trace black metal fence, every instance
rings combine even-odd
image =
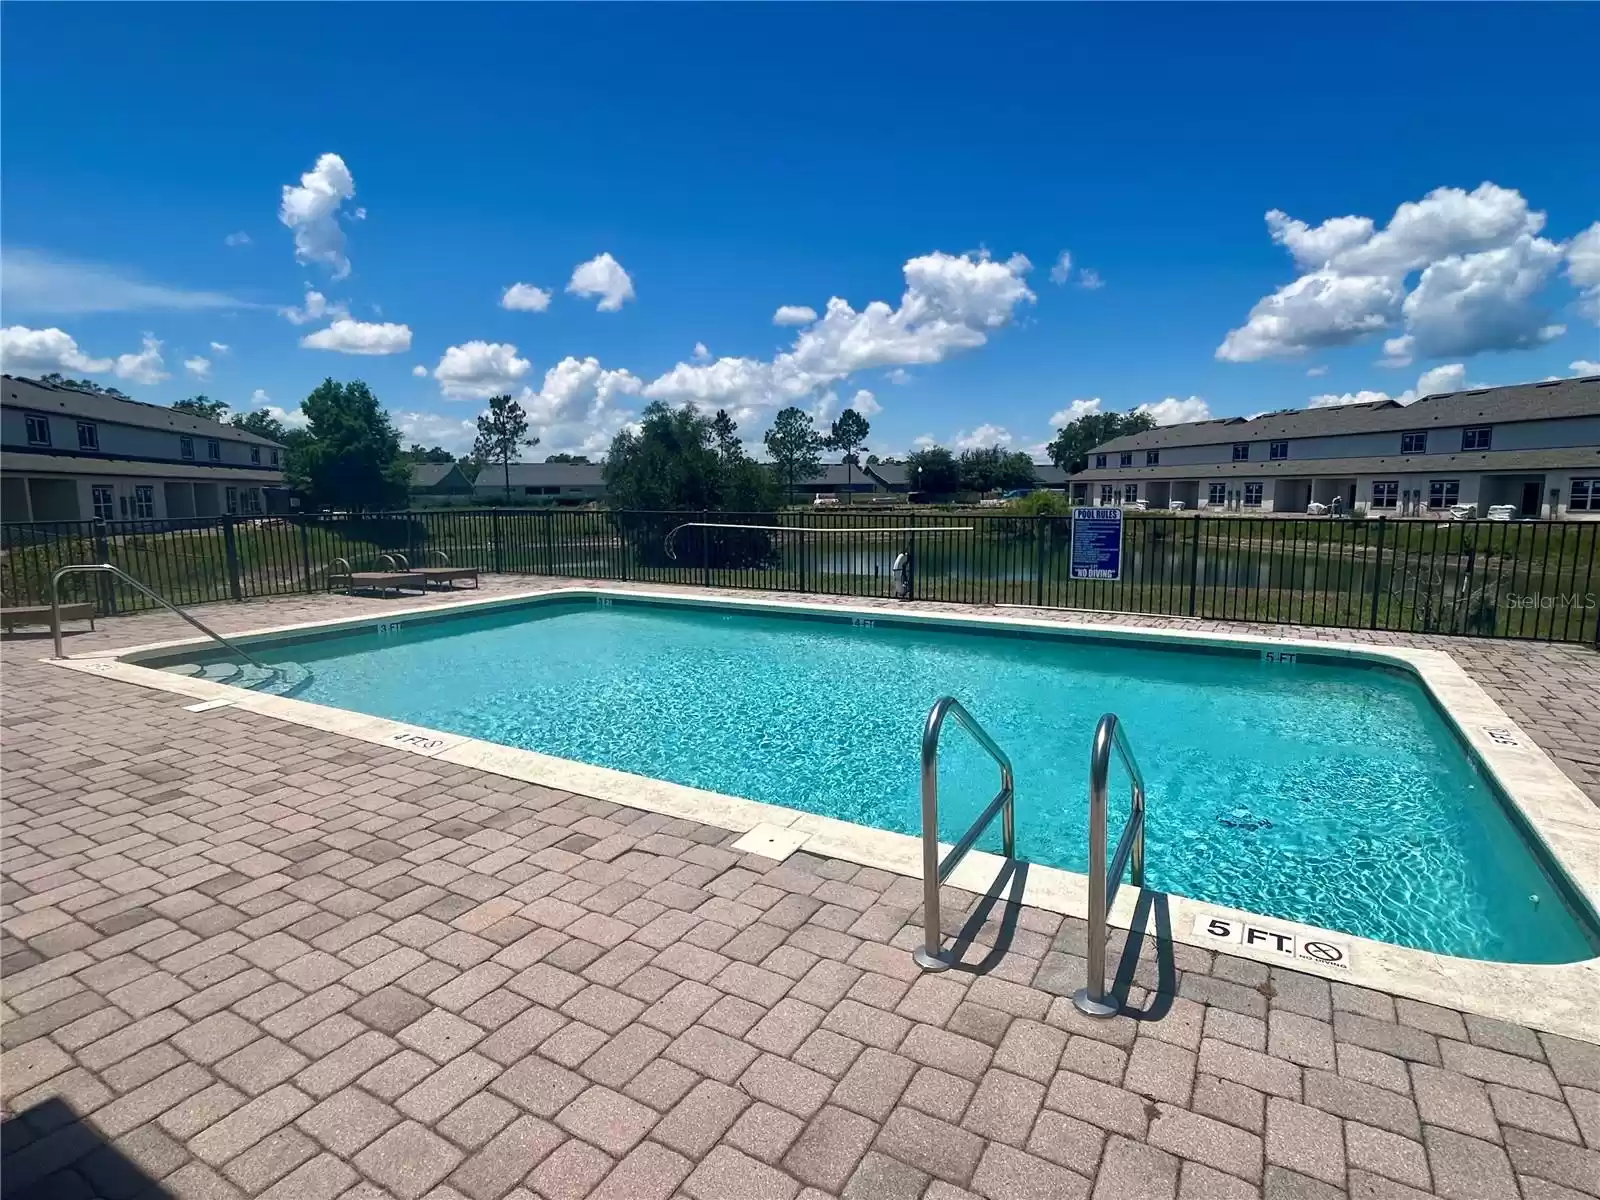
[[[414,567],[442,561],[501,573],[884,597],[893,594],[892,562],[908,553],[911,598],[1411,632],[1503,637],[1600,644],[1600,524],[1570,522],[1448,522],[1128,513],[1120,580],[1087,582],[1070,578],[1069,518],[923,510],[908,514],[844,509],[826,513],[713,514],[510,509],[421,511],[363,515],[0,524],[0,590],[7,606],[48,603],[50,573],[66,563],[111,561],[180,605],[321,591],[336,559],[373,569],[384,551],[402,550]],[[105,613],[147,609],[150,601],[109,579],[78,576],[63,580],[64,596],[97,600]],[[693,521],[745,528],[702,528]]]

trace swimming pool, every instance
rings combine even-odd
[[[1269,661],[1261,650],[1136,641],[1030,628],[999,629],[801,610],[760,610],[619,596],[585,596],[364,625],[355,630],[251,645],[263,662],[289,665],[296,698],[900,832],[918,833],[918,745],[927,710],[941,694],[956,695],[1009,753],[1015,766],[1019,855],[1036,863],[1084,872],[1088,743],[1099,715],[1114,710],[1124,722],[1148,783],[1148,883],[1177,894],[1439,953],[1506,962],[1566,963],[1596,955],[1593,919],[1551,870],[1426,690],[1404,669],[1324,654]],[[994,793],[993,764],[952,729],[941,762],[942,837],[950,841]]]

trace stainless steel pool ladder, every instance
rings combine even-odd
[[[251,664],[264,670],[271,670],[238,646],[199,621],[120,568],[108,563],[94,564],[73,564],[57,569],[51,576],[51,598],[54,658],[64,658],[61,629],[59,582],[66,575],[78,573],[107,573],[115,576],[156,602]]]
[[[913,952],[914,961],[926,971],[940,971],[953,965],[954,957],[942,949],[940,886],[992,821],[997,813],[1001,814],[1003,847],[1006,858],[1015,858],[1015,838],[1013,768],[1008,756],[957,700],[946,695],[932,706],[925,725],[921,748],[921,791],[925,946]],[[937,762],[941,729],[947,716],[952,716],[996,762],[1000,769],[1000,788],[994,798],[941,861],[939,855]]]
[[[1107,917],[1125,868],[1130,867],[1133,886],[1144,887],[1145,845],[1145,784],[1119,720],[1113,712],[1104,714],[1097,725],[1091,749],[1089,780],[1089,908],[1086,953],[1086,986],[1073,995],[1074,1006],[1087,1016],[1109,1018],[1120,1010],[1119,1002],[1105,990],[1105,949],[1107,941]],[[1111,754],[1114,749],[1131,779],[1131,813],[1111,861],[1107,864],[1107,791]]]

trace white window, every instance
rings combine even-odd
[[[1232,461],[1246,461],[1249,459],[1250,443],[1234,443],[1232,449]]]
[[[1398,494],[1399,486],[1397,481],[1376,481],[1372,484],[1371,507],[1375,509],[1395,509],[1398,505]]]
[[[1569,511],[1577,511],[1600,512],[1600,478],[1574,478],[1571,482],[1570,494],[1568,506]]]
[[[1123,492],[1123,498],[1125,503],[1133,503],[1137,501],[1138,497],[1138,486],[1134,483],[1129,483],[1124,485]]]
[[[255,488],[246,488],[242,496],[245,512],[259,514],[262,510],[260,490]]]
[[[115,512],[114,491],[110,485],[93,485],[92,490],[92,504],[95,518],[101,520],[114,520]]]
[[[252,464],[259,465],[261,461],[261,447],[253,445],[250,448],[250,460]]]
[[[1224,505],[1226,501],[1226,483],[1214,482],[1208,485],[1208,502],[1212,505]]]
[[[1488,426],[1467,428],[1463,430],[1462,451],[1486,451],[1491,449],[1492,427]]]
[[[272,467],[279,467],[279,451],[277,448],[273,448],[270,453],[270,463]]]
[[[154,490],[152,485],[136,485],[134,489],[134,517],[147,519],[154,517]]]
[[[1428,508],[1433,509],[1445,509],[1459,503],[1460,484],[1458,479],[1447,479],[1443,480],[1429,480]]]
[[[236,514],[239,510],[238,491],[237,487],[231,486],[225,487],[225,505],[227,514]]]
[[[80,421],[76,424],[78,445],[80,451],[99,452],[97,427],[94,423]]]
[[[1099,500],[1100,506],[1109,506],[1115,503],[1115,486],[1106,482],[1100,485]]]
[[[48,417],[41,415],[27,414],[25,419],[27,441],[29,445],[48,447],[52,445]]]
[[[186,460],[193,460],[195,457],[194,440],[192,436],[184,435],[180,435],[180,457]]]
[[[208,459],[215,462],[221,462],[221,455],[220,442],[215,439],[209,439],[207,443]]]
[[[1150,450],[1146,452],[1146,465],[1151,466],[1159,464],[1159,450]]]
[[[1132,451],[1119,453],[1119,465],[1124,467],[1131,466],[1133,457]]]
[[[1427,432],[1410,432],[1402,434],[1400,452],[1405,455],[1423,454],[1427,453]]]
[[[1289,455],[1289,442],[1285,440],[1281,441],[1274,441],[1269,444],[1269,458],[1275,461],[1288,459]]]
[[[1263,499],[1264,483],[1249,483],[1244,486],[1244,495],[1243,504],[1247,507],[1257,507],[1261,506]]]

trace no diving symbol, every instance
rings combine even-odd
[[[1321,940],[1305,939],[1300,942],[1299,948],[1301,957],[1335,967],[1348,967],[1348,957],[1346,949],[1338,944]]]

